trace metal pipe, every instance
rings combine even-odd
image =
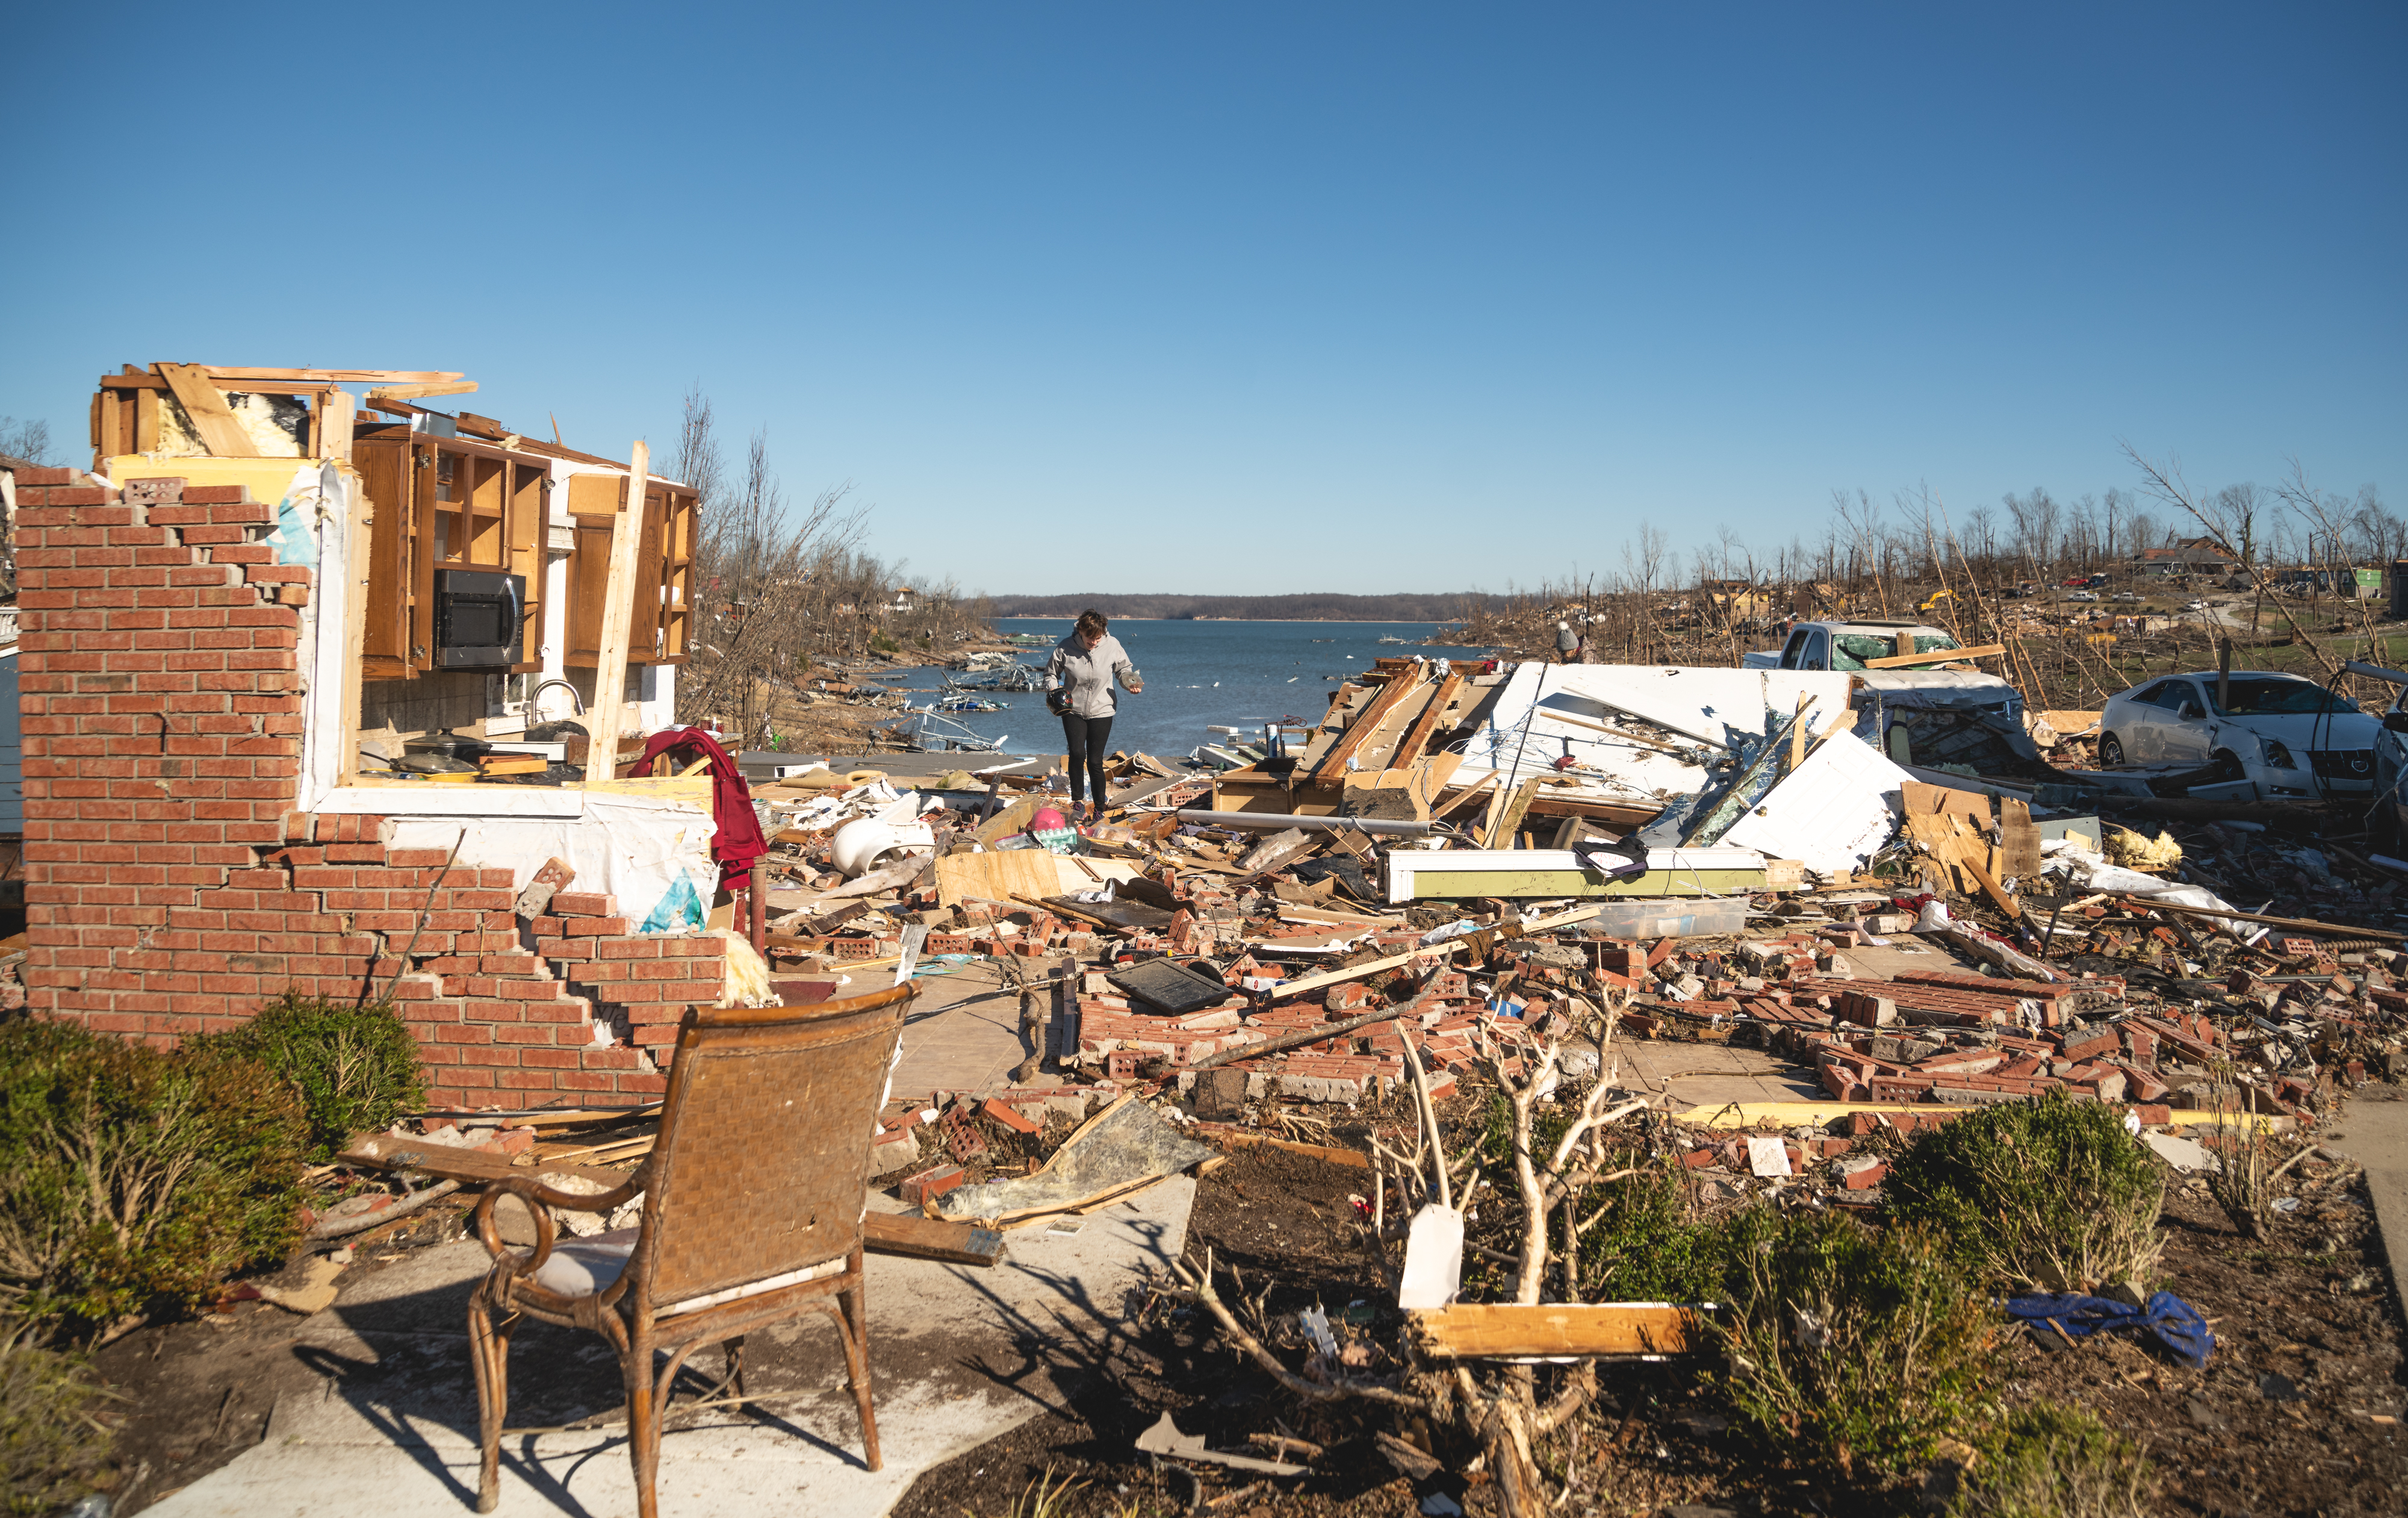
[[[767,901],[768,869],[766,865],[756,862],[751,867],[748,893],[749,899],[750,938],[752,948],[767,959]]]
[[[1359,831],[1370,834],[1413,837],[1427,836],[1436,830],[1432,823],[1409,819],[1359,818],[1182,809],[1174,814],[1181,822],[1249,830],[1274,831],[1295,828],[1310,831]]]

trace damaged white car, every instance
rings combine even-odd
[[[2352,701],[2301,677],[2266,672],[2229,675],[2229,693],[2219,696],[2219,675],[2207,671],[2159,678],[2117,695],[2105,706],[2098,752],[2102,766],[2175,764],[2213,767],[2222,780],[2251,780],[2261,798],[2365,795],[2374,790],[2374,744],[2382,723]]]

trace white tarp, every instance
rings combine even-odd
[[[1783,780],[1722,838],[1723,843],[1754,849],[1769,857],[1800,861],[1810,870],[1828,875],[1861,867],[1890,840],[1903,813],[1902,788],[1908,773],[1844,729],[1823,740],[1798,768]]]
[[[450,850],[459,841],[458,866],[512,870],[514,887],[523,887],[549,858],[559,857],[577,871],[571,890],[612,894],[622,914],[639,927],[666,903],[676,922],[700,925],[688,899],[707,909],[718,884],[718,869],[710,851],[717,823],[710,811],[654,798],[607,794],[581,794],[582,806],[575,815],[393,815],[393,848]]]

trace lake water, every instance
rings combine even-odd
[[[1257,727],[1274,720],[1318,721],[1343,678],[1369,670],[1377,657],[1484,658],[1488,650],[1423,645],[1439,624],[1313,622],[1152,621],[1115,619],[1111,625],[1146,685],[1142,695],[1120,692],[1111,743],[1115,750],[1142,751],[1168,760],[1182,757],[1213,736],[1209,725]],[[1060,753],[1063,740],[1060,720],[1046,711],[1042,693],[984,693],[1008,704],[1007,710],[953,718],[982,737],[1004,736],[1008,752],[1020,754]],[[1070,632],[1069,619],[1012,618],[994,623],[999,634],[1042,634],[1051,643]],[[922,670],[888,678],[893,684],[940,689],[944,670]],[[1042,666],[1047,649],[1033,646],[1020,656],[1023,663]],[[936,697],[914,694],[911,704],[924,705]],[[1404,638],[1406,645],[1382,644],[1382,637]]]

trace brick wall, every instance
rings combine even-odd
[[[62,468],[19,471],[20,673],[24,753],[28,1010],[157,1042],[236,1024],[284,989],[341,998],[385,984],[421,1041],[437,1105],[532,1107],[573,1099],[620,1101],[658,1094],[666,1083],[646,1049],[669,1042],[686,1005],[717,1000],[724,966],[717,936],[635,936],[608,897],[556,896],[550,916],[529,923],[514,915],[511,871],[445,867],[444,851],[389,849],[381,818],[296,812],[304,701],[295,656],[312,571],[279,565],[262,541],[274,512],[240,487],[180,488],[165,481],[128,481],[122,494]]]

